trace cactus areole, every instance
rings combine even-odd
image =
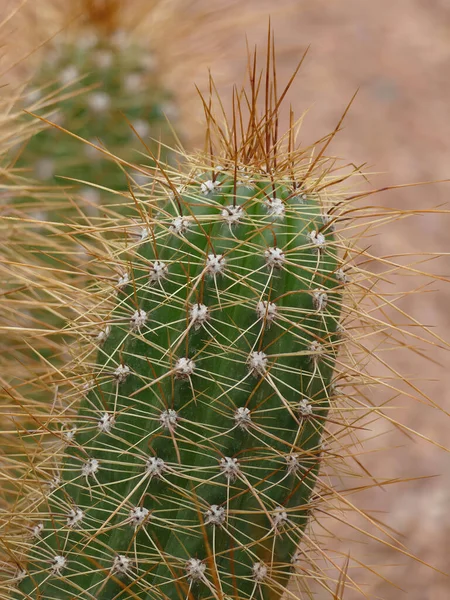
[[[148,235],[138,238],[128,234],[114,246],[114,268],[121,272],[109,288],[110,309],[89,357],[85,360],[83,385],[79,383],[79,412],[68,430],[71,435],[59,433],[58,483],[40,488],[41,498],[34,525],[40,524],[23,560],[15,597],[47,599],[90,599],[279,598],[286,588],[314,499],[314,485],[320,467],[324,426],[328,415],[339,335],[337,331],[343,287],[341,265],[331,209],[337,202],[327,187],[322,156],[312,160],[310,150],[295,149],[292,130],[283,141],[278,139],[278,100],[267,93],[264,113],[260,118],[250,99],[257,96],[253,77],[246,125],[243,114],[224,128],[208,113],[208,140],[219,131],[214,151],[190,157],[184,175],[162,166],[155,170],[153,189],[134,200]],[[128,221],[132,232],[136,218]]]

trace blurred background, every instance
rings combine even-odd
[[[135,33],[159,54],[164,80],[175,96],[180,113],[180,130],[188,148],[204,142],[197,134],[203,113],[194,84],[207,91],[209,67],[223,98],[230,98],[233,83],[243,81],[246,58],[246,41],[264,48],[269,14],[275,32],[280,86],[286,82],[307,46],[311,48],[288,98],[298,116],[307,110],[300,140],[306,145],[332,131],[355,90],[360,89],[340,133],[329,152],[357,164],[365,163],[374,187],[450,178],[450,5],[448,0],[314,0],[243,0],[239,3],[223,0],[200,0],[193,2],[162,2],[166,30],[140,24]],[[436,476],[371,490],[353,497],[358,507],[390,526],[407,551],[421,560],[413,560],[386,545],[335,524],[336,539],[330,542],[371,568],[350,571],[368,597],[389,600],[447,600],[450,596],[450,579],[422,563],[428,563],[440,571],[450,572],[450,455],[424,438],[449,447],[448,420],[438,411],[399,396],[390,415],[422,435],[408,438],[382,419],[369,431],[364,464],[374,476],[403,479]],[[450,217],[433,213],[397,222],[369,240],[372,253],[385,256],[419,252],[444,254],[423,267],[443,276],[449,276]],[[28,59],[15,68],[9,68],[42,38],[61,27],[60,14],[54,23],[45,16],[50,1],[34,0],[34,16],[26,21],[14,17],[4,30],[2,70],[2,84],[11,84],[27,74]],[[435,402],[450,412],[448,356],[444,350],[423,346],[428,362],[420,354],[406,353],[391,354],[392,367],[413,380]],[[450,292],[447,284],[439,280],[423,294],[405,296],[400,306],[448,340],[450,328]],[[444,183],[393,190],[370,198],[369,204],[421,210],[449,204],[450,183]],[[20,2],[2,2],[0,21]],[[348,600],[362,596],[349,590],[344,597]],[[402,287],[402,280],[392,285]]]

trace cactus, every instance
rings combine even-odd
[[[290,565],[307,519],[309,503],[321,456],[321,436],[330,401],[343,275],[334,240],[333,225],[316,190],[320,176],[290,147],[283,162],[274,139],[275,123],[270,106],[257,126],[256,107],[249,116],[249,129],[237,153],[228,148],[221,155],[191,158],[187,175],[174,175],[167,166],[158,168],[151,194],[140,201],[140,210],[146,212],[138,238],[132,230],[119,254],[122,265],[127,265],[116,284],[117,299],[97,336],[98,356],[77,415],[62,437],[60,477],[37,510],[45,518],[31,528],[37,542],[28,549],[28,574],[20,584],[21,594],[68,598],[82,590],[93,597],[108,598],[127,593],[143,597],[155,593],[174,598],[192,588],[201,596],[213,594],[252,596],[256,587],[279,596],[287,581]]]
[[[62,42],[47,52],[47,58],[30,83],[29,91],[25,96],[26,107],[39,115],[45,110],[53,109],[49,119],[91,143],[87,144],[55,127],[48,127],[30,139],[17,164],[25,169],[33,166],[35,179],[44,183],[75,185],[76,181],[96,183],[96,188],[81,184],[78,191],[83,195],[95,215],[103,194],[110,203],[115,197],[103,190],[127,190],[130,183],[126,173],[112,161],[108,161],[97,147],[101,146],[113,153],[120,153],[122,159],[136,162],[146,143],[155,151],[156,143],[150,141],[150,137],[161,138],[167,143],[172,143],[173,137],[165,116],[174,116],[174,106],[167,91],[159,83],[155,57],[124,37],[123,33],[101,37],[89,31],[74,41]],[[132,180],[139,185],[142,181],[142,175],[130,173]],[[74,181],[63,181],[60,177],[67,177]]]
[[[24,469],[14,464],[18,502],[8,513],[3,542],[10,560],[6,584],[13,597],[48,599],[202,598],[275,599],[289,593],[289,577],[303,578],[304,551],[311,539],[306,531],[312,513],[330,492],[324,469],[330,458],[327,439],[350,437],[361,424],[360,410],[351,411],[351,395],[341,398],[340,383],[359,386],[359,352],[364,350],[364,334],[372,323],[373,306],[364,317],[358,298],[368,295],[367,272],[351,260],[360,253],[341,231],[355,215],[353,196],[343,193],[341,184],[359,173],[357,168],[337,172],[334,159],[324,154],[334,134],[325,138],[321,149],[295,147],[295,121],[284,136],[278,135],[280,105],[290,85],[277,97],[276,77],[270,61],[273,49],[269,47],[265,74],[256,73],[256,56],[249,61],[250,88],[234,95],[232,117],[223,124],[207,100],[206,152],[187,156],[183,173],[157,159],[150,186],[131,196],[125,208],[90,227],[61,225],[61,234],[79,235],[92,260],[85,271],[85,289],[74,290],[62,280],[55,283],[51,296],[73,300],[74,318],[67,332],[78,339],[71,347],[74,363],[54,373],[54,412],[35,412],[40,428],[22,435],[29,463]],[[360,325],[353,342],[357,351],[345,362],[349,329]],[[257,110],[260,93],[266,101],[261,115]],[[337,458],[345,461],[348,444]],[[9,394],[18,397],[20,386]]]
[[[288,574],[286,568],[299,542],[320,457],[321,430],[328,409],[340,289],[331,234],[325,235],[318,200],[307,196],[293,185],[302,174],[295,170],[295,181],[279,170],[270,177],[257,171],[258,159],[238,163],[239,172],[246,167],[253,181],[240,184],[230,163],[218,174],[209,170],[201,181],[198,168],[191,172],[183,191],[175,192],[177,207],[154,201],[149,222],[155,244],[146,239],[129,256],[129,283],[121,282],[117,304],[98,337],[102,344],[92,383],[71,430],[61,474],[62,482],[48,497],[48,509],[54,523],[44,520],[39,542],[29,551],[30,576],[21,586],[27,594],[41,593],[50,597],[70,597],[79,589],[89,590],[99,598],[111,598],[121,591],[120,575],[125,575],[127,588],[138,595],[154,586],[173,599],[184,582],[168,584],[171,577],[184,577],[198,585],[200,595],[209,594],[216,578],[226,595],[231,595],[236,586],[243,598],[249,596],[255,584],[282,589]],[[69,575],[63,592],[59,578],[49,577],[48,562],[53,575]],[[86,555],[79,555],[77,548],[90,538]],[[155,526],[155,540],[148,531]]]

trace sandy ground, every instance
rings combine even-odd
[[[250,42],[262,45],[270,11],[278,43],[280,79],[287,78],[306,47],[311,44],[310,53],[290,95],[290,100],[298,114],[309,108],[302,136],[308,143],[331,131],[357,87],[359,93],[345,123],[345,128],[333,144],[332,152],[356,163],[368,163],[370,171],[379,173],[371,178],[376,186],[419,181],[438,180],[450,177],[450,5],[448,0],[299,0],[295,2],[249,0],[241,2],[241,10],[219,11],[215,18],[224,20],[222,42],[212,51],[206,43],[201,59],[192,68],[193,77],[204,87],[207,64],[219,78],[221,91],[226,95],[230,90],[229,82],[236,78],[240,81],[245,57],[244,29],[248,31]],[[376,515],[395,530],[408,551],[441,570],[450,571],[450,455],[428,443],[409,440],[387,425],[379,425],[377,445],[396,449],[367,456],[364,463],[374,473],[388,477],[413,477],[435,474],[439,477],[392,486],[354,497],[359,508],[377,511]],[[341,549],[369,565],[395,585],[366,571],[352,570],[368,597],[389,600],[447,600],[450,596],[450,579],[376,542],[337,528]],[[448,253],[450,249],[448,231],[450,216],[432,214],[386,228],[384,233],[371,241],[373,252],[380,255],[420,251]],[[394,365],[406,375],[422,379],[421,388],[446,410],[450,411],[448,357],[440,351],[427,348],[426,353],[442,365],[398,353]],[[433,286],[434,293],[406,298],[401,305],[448,339],[450,330],[449,289],[443,282]],[[440,444],[448,445],[449,420],[438,412],[400,397],[395,417]],[[450,184],[432,185],[393,191],[373,199],[373,203],[401,208],[431,208],[447,202]],[[191,37],[197,44],[210,39],[209,23],[199,22],[192,25]],[[179,86],[180,96],[195,98],[194,91],[178,71],[172,78],[172,86]],[[189,129],[194,131],[200,114],[189,104],[183,115]],[[449,258],[444,257],[428,267],[444,275],[449,273]],[[244,24],[239,15],[247,11],[252,15]],[[345,595],[346,600],[362,597],[351,591]]]

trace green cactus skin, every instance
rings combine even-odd
[[[89,30],[74,41],[61,42],[47,53],[24,98],[26,107],[31,112],[46,118],[94,145],[104,147],[110,152],[119,154],[122,159],[137,164],[141,161],[138,152],[146,152],[143,142],[153,151],[158,147],[151,138],[163,140],[165,144],[173,145],[173,135],[165,117],[175,118],[175,106],[168,91],[161,86],[157,65],[157,58],[127,38],[123,32],[99,35]],[[91,214],[96,216],[99,205],[115,202],[115,196],[102,189],[121,191],[129,189],[130,180],[123,168],[106,158],[102,152],[55,127],[48,127],[30,139],[17,164],[27,172],[32,168],[31,175],[44,184],[75,187],[89,205]],[[137,186],[144,182],[142,174],[128,173]],[[63,177],[86,182],[95,182],[96,188],[62,179]],[[169,159],[165,147],[161,147],[162,159]],[[47,214],[48,218],[55,220],[55,214]]]
[[[235,175],[232,165],[210,172],[193,171],[185,182],[171,180],[172,191],[157,194],[143,203],[148,212],[148,236],[126,249],[121,261],[130,268],[118,287],[116,305],[99,337],[98,363],[76,419],[61,449],[60,479],[46,496],[35,542],[28,555],[28,574],[19,585],[20,593],[33,598],[182,598],[190,591],[194,596],[251,598],[260,587],[264,597],[278,597],[282,593],[307,517],[321,453],[321,436],[329,402],[340,301],[339,262],[333,242],[332,224],[324,225],[321,204],[315,192],[302,193],[296,180],[282,172],[269,176],[251,164],[240,164]]]

